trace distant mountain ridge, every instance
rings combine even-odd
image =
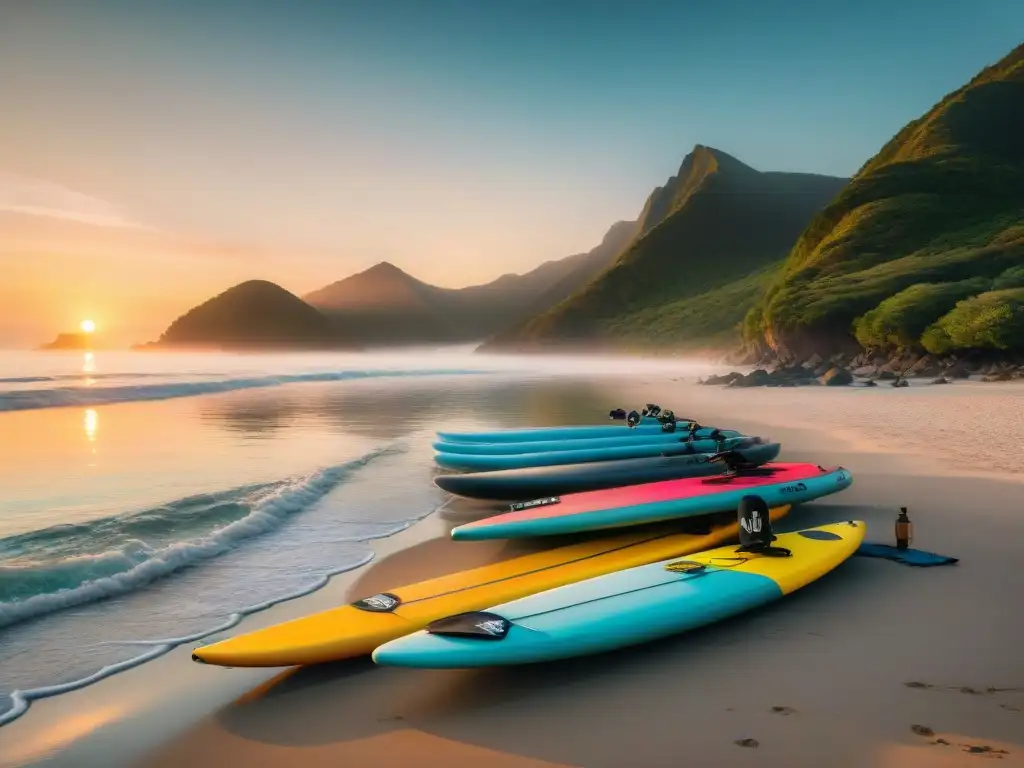
[[[749,308],[758,302],[781,260],[806,223],[847,183],[845,179],[809,174],[757,171],[722,151],[698,144],[667,182],[651,191],[636,221],[616,221],[593,250],[546,262],[524,274],[506,274],[489,283],[458,289],[443,288],[420,281],[387,261],[299,297],[265,280],[245,282],[193,309],[169,327],[157,346],[292,347],[357,345],[367,347],[440,344],[486,340],[480,351],[553,348],[575,345],[617,348],[630,344],[727,345],[738,339],[738,326]]]
[[[416,279],[388,262],[382,262],[366,270],[307,294],[302,299],[356,335],[362,343],[375,346],[464,342],[481,340],[522,318],[544,310],[567,297],[610,264],[631,238],[636,222],[618,222],[610,228],[600,245],[590,251],[547,262],[522,275],[506,274],[489,283],[458,289],[440,288]]]
[[[739,339],[738,326],[748,308],[758,300],[768,275],[767,268],[780,262],[806,224],[847,184],[847,179],[811,174],[757,171],[723,151],[697,144],[666,184],[655,189],[645,203],[631,242],[608,268],[559,304],[493,336],[482,349],[486,351],[577,347],[618,348],[630,344],[719,342],[723,335]],[[704,309],[689,318],[684,301],[699,303]]]

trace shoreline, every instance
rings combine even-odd
[[[395,699],[390,705],[395,706],[404,688],[391,670],[343,663],[322,668],[299,670],[262,669],[246,670],[239,669],[223,670],[195,664],[190,659],[192,643],[177,647],[157,659],[76,691],[36,702],[28,713],[0,730],[0,765],[25,765],[49,758],[48,765],[132,764],[141,759],[144,765],[171,765],[170,759],[203,763],[200,754],[218,755],[217,761],[238,757],[253,760],[254,754],[231,751],[244,747],[232,737],[230,746],[224,743],[217,725],[219,713],[243,711],[247,706],[264,707],[273,690],[287,689],[302,680],[304,685],[321,686],[315,679],[324,674],[322,695],[347,697],[345,683],[351,684],[355,690],[371,695],[362,680],[371,670],[376,677],[386,676]],[[766,434],[783,442],[784,459],[790,461],[808,460],[823,463],[843,463],[854,472],[854,486],[843,494],[806,506],[813,512],[845,510],[847,518],[855,514],[869,520],[869,536],[875,540],[888,540],[891,536],[891,518],[898,506],[910,506],[912,519],[918,520],[914,512],[936,503],[948,506],[951,501],[969,504],[963,493],[963,487],[979,489],[982,483],[991,484],[992,473],[980,474],[967,468],[937,466],[933,460],[885,449],[876,442],[867,443],[851,429],[852,435],[832,435],[829,426],[812,420],[813,428],[773,425],[771,415],[764,406],[764,391],[753,397],[743,394],[739,399],[723,398],[717,389],[685,385],[684,396],[695,410],[706,416],[706,420],[741,429],[751,434]],[[369,543],[376,556],[368,565],[335,576],[322,588],[305,596],[289,600],[246,617],[232,632],[246,631],[317,611],[359,594],[367,593],[492,561],[502,556],[506,542],[453,543],[446,537],[451,525],[441,514],[433,514],[391,537]],[[568,754],[559,758],[546,740],[534,750],[538,753],[528,762],[507,755],[511,745],[493,737],[498,724],[490,723],[486,732],[492,735],[477,746],[484,751],[471,758],[464,745],[479,741],[458,728],[457,746],[436,741],[440,737],[432,729],[412,728],[400,729],[388,728],[382,733],[346,742],[344,754],[335,750],[322,759],[343,763],[347,759],[367,760],[367,755],[386,755],[395,750],[404,755],[424,750],[439,754],[465,755],[466,759],[482,759],[502,765],[542,766],[571,765],[612,765],[600,761],[601,755],[594,754],[595,763],[566,761]],[[633,377],[633,381],[621,387],[623,394],[643,394],[637,402],[646,399],[657,400],[681,411],[673,399],[680,399],[679,384],[662,376],[653,375],[646,377]],[[883,562],[848,564],[843,570],[883,572],[887,568],[901,578],[927,585],[933,580],[940,582],[947,581],[964,568],[918,570]],[[967,560],[959,550],[960,544],[957,536],[937,535],[926,515],[918,527],[922,548],[931,548]],[[1019,483],[1024,476],[1010,477],[1001,475],[997,493],[988,495],[1020,498]],[[996,538],[1004,548],[1020,530],[1020,520],[1003,519],[995,525],[1008,530]],[[636,673],[651,675],[634,661],[648,652],[644,647],[623,650],[613,656],[632,658]],[[319,756],[304,751],[281,756],[280,760],[319,760]],[[950,682],[956,685],[999,686],[1006,681],[980,681],[972,679]],[[538,705],[543,710],[551,696],[560,701],[558,694],[542,685]],[[602,661],[591,659],[567,665],[593,670],[599,669]],[[779,529],[806,519],[807,515],[794,513]],[[736,761],[743,756],[734,745],[722,755]],[[516,676],[497,669],[495,677],[507,682],[514,681]],[[346,681],[334,679],[343,672],[339,667],[346,667],[355,679]],[[729,628],[713,629],[697,634],[702,638],[708,633],[730,633]],[[424,702],[424,717],[432,722],[436,716]],[[659,657],[661,644],[655,644],[650,652]],[[838,723],[816,725],[827,730],[836,728]],[[834,738],[844,740],[854,736],[837,733]],[[1012,764],[1009,759],[1017,755],[1005,755],[1002,764]],[[808,587],[809,591],[828,592],[825,588]],[[536,685],[537,672],[526,675]],[[431,677],[413,674],[409,679],[425,679]],[[658,381],[636,382],[636,378],[651,378]],[[759,400],[763,404],[759,410],[750,406]],[[843,583],[846,579],[837,575],[829,578]],[[776,613],[786,614],[786,605],[781,605]],[[244,750],[253,748],[251,735]],[[466,677],[441,675],[435,679]],[[269,755],[267,765],[278,765]],[[913,744],[900,746],[914,752]],[[278,712],[287,720],[291,717],[287,712]],[[494,746],[500,747],[497,752],[487,750]],[[423,765],[421,754],[415,761]],[[649,680],[647,684],[657,686],[656,681]],[[352,765],[372,764],[358,761]],[[985,384],[986,390],[997,385]],[[790,621],[783,616],[780,620],[784,623]],[[681,646],[673,640],[669,645]],[[416,719],[404,716],[411,723]],[[514,762],[501,763],[506,758]],[[938,766],[946,762],[931,762]],[[773,723],[780,718],[768,719]]]
[[[194,663],[190,655],[199,640],[183,643],[149,661],[135,665],[92,684],[33,702],[26,713],[0,728],[0,767],[66,760],[71,764],[88,765],[91,754],[104,754],[107,739],[128,745],[118,764],[151,746],[132,747],[136,719],[147,719],[162,731],[155,740],[162,740],[167,734],[183,730],[204,713],[242,697],[277,678],[290,676],[296,670],[279,668],[227,669]],[[436,512],[392,536],[369,542],[375,557],[364,565],[333,575],[322,588],[247,615],[228,630],[211,632],[201,639],[210,642],[222,635],[247,632],[332,607],[356,592],[375,591],[395,584],[373,584],[381,570],[387,575],[389,558],[444,536],[451,526]],[[456,568],[470,568],[490,560],[503,542],[480,542],[480,546],[459,549],[467,563]],[[152,677],[168,685],[157,695],[150,689]],[[81,716],[81,710],[92,710],[92,717]]]

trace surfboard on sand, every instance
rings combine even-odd
[[[595,576],[675,556],[700,551],[736,539],[739,529],[734,513],[716,521],[703,519],[596,538],[389,590],[335,608],[193,649],[194,661],[225,666],[270,667],[313,664],[370,654],[378,645],[425,627],[430,621],[459,612],[475,610]],[[781,519],[789,510],[788,504],[771,510],[771,519]]]
[[[557,588],[476,612],[467,612],[431,623],[426,629],[382,645],[373,654],[374,661],[383,665],[429,668],[458,668],[508,665],[556,660],[613,650],[692,630],[775,601],[825,575],[851,556],[863,540],[865,523],[852,520],[779,535],[771,542],[776,554],[741,551],[734,545],[624,570]],[[777,554],[780,547],[789,552],[788,557]]]

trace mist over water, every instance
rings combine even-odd
[[[474,354],[475,345],[444,348],[425,348],[363,353],[232,354],[97,352],[78,353],[0,352],[0,411],[24,410],[166,399],[294,384],[389,376],[495,373],[512,375],[575,376],[604,376],[624,373],[701,376],[721,368],[710,361],[673,357],[624,359],[596,356],[512,355]]]

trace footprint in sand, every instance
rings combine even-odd
[[[771,710],[774,713],[785,715],[789,715],[795,713],[796,711],[795,709],[787,706],[781,706],[777,705],[772,707]]]
[[[1010,754],[1007,750],[999,749],[986,745],[971,745],[962,743],[957,746],[963,747],[962,751],[969,754],[982,755],[997,759],[1002,759],[1002,755]],[[935,737],[935,731],[927,726],[915,724],[911,726],[912,733],[924,737]],[[950,742],[940,737],[935,739],[932,743],[936,745],[947,746],[951,746]]]
[[[734,741],[734,744],[741,747],[750,748],[755,748],[759,747],[759,743],[756,739],[750,738],[747,738]]]
[[[970,754],[976,754],[990,756],[1000,759],[1002,755],[1009,754],[1008,750],[996,749],[987,745],[969,745],[963,744],[959,746],[964,747],[963,751]]]
[[[905,687],[917,689],[941,689],[957,691],[969,695],[988,695],[1000,693],[1008,693],[1019,692],[1023,689],[1016,687],[988,687],[983,690],[976,689],[970,686],[939,686],[925,682],[917,681],[903,682]]]

